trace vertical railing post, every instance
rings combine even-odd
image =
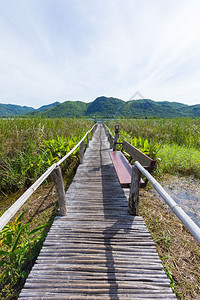
[[[114,148],[113,147],[113,139],[111,134],[109,132],[108,137],[108,138],[110,145],[110,149]]]
[[[80,164],[84,163],[83,162],[84,153],[85,143],[83,140],[80,145],[79,156]]]
[[[89,134],[87,134],[87,148],[89,145]]]
[[[110,145],[110,134],[108,132],[107,138]],[[111,146],[110,147],[111,149]]]
[[[119,125],[117,122],[115,125],[115,133],[114,140],[113,151],[116,151],[117,142],[119,137]]]
[[[55,185],[57,195],[58,199],[59,213],[60,216],[65,216],[67,212],[67,208],[65,194],[64,186],[63,181],[62,174],[60,166],[57,166],[52,172],[50,175]]]
[[[93,136],[94,131],[94,127],[91,132],[91,141]]]
[[[140,183],[141,173],[136,166],[133,166],[132,169],[131,184],[129,198],[129,211],[131,215],[133,215],[137,216],[139,212],[139,189]]]

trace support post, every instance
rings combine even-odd
[[[83,162],[84,153],[85,143],[83,140],[80,145],[80,149],[79,154],[80,164],[84,163]]]
[[[89,134],[87,134],[87,148],[89,145]]]
[[[110,145],[111,145],[110,142],[110,134],[108,132],[107,138]],[[111,146],[110,147],[111,149]]]
[[[55,185],[57,195],[58,199],[59,213],[60,216],[65,216],[67,212],[66,202],[64,186],[63,181],[62,174],[60,166],[57,166],[52,172],[50,175]]]
[[[94,127],[91,132],[91,141],[93,136],[94,131]]]
[[[113,151],[116,151],[116,147],[119,136],[119,125],[117,122],[115,125],[115,133],[114,140]]]
[[[108,138],[109,137],[110,147],[112,150],[113,146],[113,139],[110,133],[109,132]]]
[[[131,185],[130,189],[129,200],[129,212],[132,216],[133,215],[137,216],[139,212],[139,189],[140,183],[141,173],[136,166],[133,166],[132,169]]]

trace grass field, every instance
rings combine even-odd
[[[87,120],[73,119],[45,119],[41,118],[25,119],[0,119],[0,189],[1,193],[0,200],[1,213],[33,182],[52,164],[63,156],[82,138],[86,131],[92,127],[93,123]],[[46,182],[27,202],[23,208],[26,212],[22,219],[14,219],[0,237],[0,252],[1,256],[0,265],[2,273],[0,280],[0,299],[17,299],[17,295],[34,261],[54,217],[57,213],[57,201],[55,191],[51,182]],[[155,174],[159,178],[166,173],[174,174],[193,175],[200,179],[200,119],[159,119],[127,120],[119,120],[120,128],[120,140],[125,139],[151,157],[158,160],[158,167]],[[180,299],[199,299],[200,293],[199,287],[200,283],[199,271],[200,255],[200,248],[191,236],[177,220],[169,213],[159,200],[154,197],[148,189],[141,192],[142,198],[140,209],[140,213],[144,218],[156,244],[158,252],[163,262],[164,267],[174,290]],[[65,186],[69,185],[73,177],[78,161],[78,153],[74,153],[62,167],[65,175]],[[32,230],[43,225],[48,225],[37,232],[36,236]],[[112,131],[114,130],[114,120],[107,123]]]
[[[120,125],[120,138],[121,140],[125,139],[133,145],[137,147],[152,158],[158,159],[158,166],[156,174],[160,176],[165,173],[174,174],[193,175],[200,179],[200,119],[179,118],[177,119],[146,119],[136,120],[132,119],[124,120],[122,119],[118,121]],[[107,124],[110,128],[114,129],[114,121]]]
[[[48,119],[36,118],[26,119],[17,118],[15,119],[0,119],[0,188],[1,196],[9,194],[11,192],[15,192],[21,189],[26,188],[46,170],[51,165],[57,161],[73,148],[83,136],[88,129],[90,129],[93,124],[89,121],[79,119]],[[70,157],[69,160],[76,159],[76,153]]]

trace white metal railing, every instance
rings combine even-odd
[[[68,153],[60,160],[59,161],[48,168],[45,173],[44,173],[37,179],[35,183],[32,184],[16,202],[0,217],[0,232],[5,226],[28,199],[36,190],[47,178],[53,171],[57,168],[83,143],[86,138],[89,139],[88,136],[91,131],[93,133],[96,128],[97,124],[95,124],[85,135],[73,149]]]
[[[172,198],[156,180],[137,160],[134,165],[151,183],[156,190],[170,208],[175,214],[182,222],[190,232],[196,240],[200,243],[200,229],[194,222],[184,211]],[[137,187],[134,187],[133,190],[137,189]]]
[[[137,215],[139,210],[139,191],[140,179],[141,173],[148,179],[159,194],[170,208],[175,214],[182,222],[190,232],[195,239],[196,239],[199,244],[200,242],[200,229],[198,226],[184,211],[172,198],[156,180],[138,161],[134,161],[136,162],[132,168],[132,174],[130,191],[129,200],[129,210],[131,214],[133,214]],[[107,126],[103,123],[108,139],[111,145],[113,145],[114,139],[110,130]]]

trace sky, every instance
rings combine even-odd
[[[184,103],[189,105],[200,104],[200,0],[78,0],[0,0],[0,103],[16,104],[24,106],[31,106],[35,108],[57,101],[76,100],[90,102],[99,96],[117,97],[126,101],[142,97],[158,101],[174,101]]]

